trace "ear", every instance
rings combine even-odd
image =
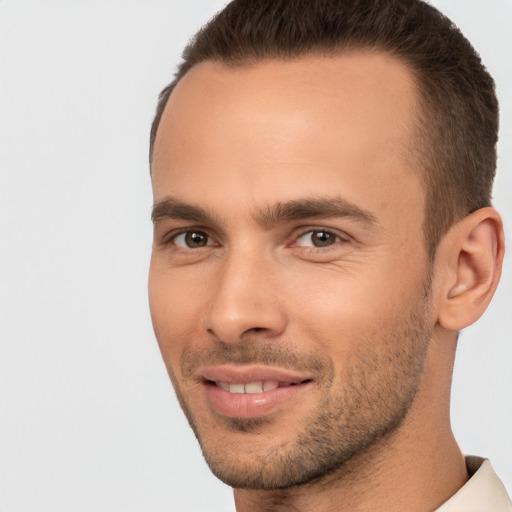
[[[502,220],[498,212],[492,206],[477,210],[454,225],[446,237],[436,265],[444,281],[440,284],[441,298],[438,320],[440,325],[448,330],[458,331],[474,323],[485,311],[497,287],[500,278],[504,252],[504,237]]]

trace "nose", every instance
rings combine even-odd
[[[282,334],[286,327],[287,321],[282,302],[279,298],[280,292],[278,270],[273,268],[272,264],[261,257],[250,255],[246,251],[237,255],[232,255],[224,261],[215,281],[216,287],[213,291],[207,310],[206,319],[206,328],[209,333],[222,342],[231,344],[241,342],[256,335],[261,338],[275,338]]]

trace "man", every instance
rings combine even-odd
[[[488,461],[462,455],[450,428],[449,407],[450,384],[458,332],[481,317],[499,282],[504,249],[502,222],[489,200],[496,165],[497,107],[493,82],[470,44],[444,16],[420,0],[235,0],[198,33],[186,50],[175,80],[162,93],[151,135],[154,239],[149,292],[154,329],[176,394],[214,474],[234,488],[238,512],[269,510],[415,510],[512,510],[512,505]]]

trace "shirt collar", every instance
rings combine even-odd
[[[435,512],[479,512],[483,511],[504,512],[512,512],[512,504],[504,486],[495,473],[491,465],[489,460],[472,456],[466,457],[466,463],[470,479],[459,491],[440,507]]]

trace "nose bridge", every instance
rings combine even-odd
[[[254,250],[246,244],[230,250],[219,270],[206,317],[206,328],[219,339],[227,343],[236,343],[244,338],[243,334],[250,331],[264,333],[268,336],[276,336],[285,328],[286,320],[277,299],[276,287],[272,286],[276,269],[273,268],[273,264],[263,251]]]

